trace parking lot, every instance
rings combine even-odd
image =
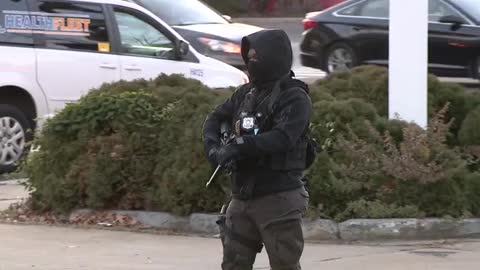
[[[291,40],[294,56],[294,61],[293,70],[296,74],[298,78],[310,83],[314,82],[325,77],[326,73],[320,70],[302,66],[300,59],[300,46],[302,38],[303,27],[302,26],[302,18],[237,18],[235,21],[265,28],[280,28],[287,32]],[[473,89],[479,88],[479,84],[478,80],[467,78],[455,78],[443,77],[439,79],[444,82],[459,83]]]
[[[221,245],[218,239],[143,234],[138,233],[37,226],[16,226],[0,224],[0,233],[2,240],[0,247],[0,270],[23,270],[27,269],[70,270],[90,269],[113,270],[149,269],[182,270],[205,270],[218,269],[221,262]],[[303,269],[342,270],[346,269],[359,270],[363,269],[374,270],[384,270],[387,264],[389,270],[421,270],[430,269],[441,270],[454,269],[475,270],[479,268],[480,242],[468,241],[447,241],[443,242],[423,242],[377,243],[349,245],[337,244],[307,244],[302,261]],[[267,256],[264,251],[259,257],[254,269],[269,269]]]
[[[109,270],[153,269],[184,270],[204,270],[219,269],[222,251],[219,239],[151,234],[133,232],[48,226],[14,225],[0,224],[0,232],[2,243],[0,247],[0,270],[24,270],[29,269],[68,270],[94,269]],[[333,242],[311,243],[306,245],[302,262],[303,269],[315,269],[336,270],[353,269],[384,270],[386,265],[393,270],[457,269],[476,270],[480,264],[480,242],[472,240],[453,240],[449,241],[435,241],[359,243],[337,243]],[[11,203],[19,201],[28,195],[18,181],[2,181],[0,185],[0,210],[5,209]],[[264,252],[259,255],[254,269],[269,269],[267,256]]]

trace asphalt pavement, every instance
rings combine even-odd
[[[83,269],[94,270],[141,270],[145,269],[166,270],[205,270],[220,269],[222,251],[219,239],[160,235],[101,230],[22,225],[0,225],[0,270],[24,270],[28,269],[57,270],[79,270]],[[395,243],[346,245],[340,244],[307,244],[302,259],[302,269],[311,270],[343,270],[347,269],[390,270],[448,270],[460,269],[465,270],[480,270],[480,242],[470,241],[450,241],[448,242],[411,242]],[[267,255],[263,251],[258,257],[254,269],[269,269]]]

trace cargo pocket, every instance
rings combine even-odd
[[[261,232],[270,261],[272,269],[301,269],[299,261],[303,252],[304,246],[303,231],[302,233],[301,221],[298,219],[287,219],[272,223]]]
[[[300,204],[302,205],[302,209],[301,209],[303,217],[305,215],[308,209],[310,198],[310,196],[308,192],[305,188],[306,187],[303,187],[299,189],[299,195]]]

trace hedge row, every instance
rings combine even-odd
[[[30,179],[28,184],[33,192],[32,203],[37,210],[65,212],[75,208],[160,210],[183,214],[218,211],[228,189],[228,179],[222,175],[208,191],[204,186],[212,171],[204,156],[201,139],[201,130],[206,114],[231,93],[231,89],[216,91],[207,88],[198,82],[179,77],[163,75],[152,81],[121,82],[103,86],[65,109],[48,122],[35,142],[41,150],[33,154],[25,165]],[[322,145],[322,150],[317,161],[308,173],[308,186],[311,196],[311,215],[342,220],[350,218],[428,217],[457,217],[480,216],[480,176],[478,172],[480,136],[476,124],[480,119],[480,96],[467,92],[459,86],[442,83],[430,76],[429,85],[431,123],[427,131],[406,122],[386,119],[387,107],[387,71],[377,67],[360,67],[349,73],[339,73],[312,85],[311,93],[315,111],[312,123],[313,134]]]

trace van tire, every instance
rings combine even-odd
[[[18,162],[27,154],[27,145],[33,138],[31,123],[23,112],[16,107],[8,104],[0,104],[0,174],[7,173],[15,171],[18,166]],[[21,153],[15,152],[18,156],[12,156],[10,150],[7,157],[7,146],[11,149],[12,145],[23,146],[20,152]],[[21,129],[13,129],[17,123],[20,125]],[[15,140],[14,135],[20,136]],[[1,159],[5,157],[5,161]]]

